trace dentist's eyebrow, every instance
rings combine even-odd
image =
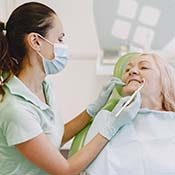
[[[65,35],[65,33],[62,33],[63,38]]]
[[[65,33],[61,33],[59,37],[62,38],[65,36]]]

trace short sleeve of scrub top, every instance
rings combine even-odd
[[[15,76],[14,76],[4,85],[5,95],[3,100],[0,104],[0,174],[3,175],[11,174],[16,175],[26,174],[35,175],[43,175],[47,174],[30,162],[16,149],[15,145],[32,139],[38,136],[42,133],[46,135],[52,144],[59,150],[64,130],[64,124],[62,119],[56,109],[57,108],[53,98],[52,88],[47,80],[43,81],[43,89],[47,103],[48,104],[44,103],[25,86],[22,81]]]
[[[15,103],[12,107],[5,112],[6,113],[4,121],[2,123],[2,130],[4,135],[5,135],[8,146],[16,145],[16,144],[24,142],[33,138],[37,136],[43,132],[42,128],[41,127],[34,116],[33,115],[33,114],[28,111],[24,110],[26,109],[21,109],[19,105],[18,107]]]

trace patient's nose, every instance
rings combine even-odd
[[[134,67],[130,69],[129,74],[130,75],[139,74],[139,70],[135,67]]]

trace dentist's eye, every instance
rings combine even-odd
[[[63,42],[63,39],[62,38],[57,40],[60,42]]]
[[[63,42],[63,38],[65,37],[65,33],[61,33],[61,35],[58,39],[59,42]]]
[[[57,41],[62,43],[64,40],[64,38],[63,37],[59,37],[58,39],[59,40]]]

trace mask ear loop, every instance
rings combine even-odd
[[[37,34],[38,36],[50,44],[54,47],[54,44],[50,41],[38,33]],[[41,54],[40,52],[37,52],[42,59],[44,60],[45,59]]]
[[[50,41],[41,35],[37,33],[39,37],[46,41],[53,46],[54,44]]]

